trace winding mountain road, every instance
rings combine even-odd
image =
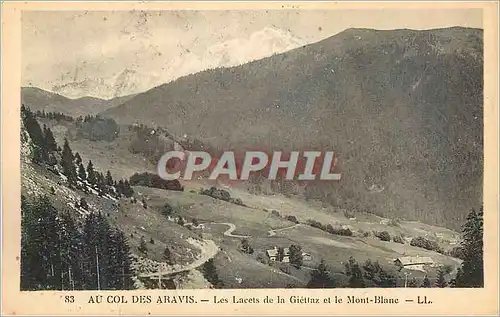
[[[296,224],[292,226],[279,229],[275,229],[271,230],[268,231],[268,235],[269,237],[276,236],[276,232],[278,232],[291,229],[298,227],[301,224]]]
[[[225,225],[230,227],[222,234],[225,236],[237,238],[241,238],[243,239],[252,237],[249,235],[238,235],[232,234],[236,229],[236,225],[232,223],[218,223],[212,222],[214,223],[209,223],[207,224]]]
[[[148,273],[144,274],[140,274],[139,277],[146,277],[153,278],[166,277],[183,272],[192,270],[197,268],[216,256],[220,249],[218,245],[212,240],[207,240],[199,241],[192,239],[187,241],[201,250],[201,255],[196,259],[192,262],[186,265],[179,265],[169,266],[163,263],[160,263],[160,266],[164,266],[165,269],[160,272]]]
[[[166,278],[172,275],[192,270],[197,268],[216,256],[220,249],[218,245],[213,240],[207,240],[199,241],[191,238],[188,242],[201,250],[200,256],[192,262],[186,265],[178,265],[170,266],[163,263],[159,264],[165,268],[159,272],[141,274],[138,276],[145,278]],[[224,236],[243,239],[250,238],[252,235],[238,235],[233,233],[236,229],[236,225],[232,223],[226,223],[213,222],[209,223],[205,223],[202,225],[225,225],[229,227],[223,234]],[[295,225],[288,227],[277,229],[268,230],[268,236],[270,237],[275,236],[277,232],[295,228],[301,224],[295,224]],[[192,224],[187,222],[186,225]]]

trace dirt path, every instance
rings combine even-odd
[[[206,240],[200,241],[193,239],[189,239],[186,241],[201,250],[201,255],[197,259],[190,263],[186,265],[179,265],[169,266],[163,263],[160,263],[161,266],[164,266],[164,270],[161,271],[161,276],[166,276],[188,271],[195,269],[214,257],[219,252],[220,248],[216,245],[214,241],[210,240]],[[143,274],[139,275],[140,277],[159,278],[160,272],[156,272],[155,273]]]
[[[243,239],[252,237],[249,235],[236,235],[232,234],[236,229],[236,228],[235,224],[231,223],[208,223],[211,224],[217,224],[226,225],[230,227],[223,233],[224,235],[225,236],[237,238],[241,238]]]
[[[237,238],[242,238],[242,239],[252,237],[249,235],[236,235],[232,234],[236,229],[236,228],[235,224],[231,223],[226,223],[213,222],[209,223],[204,223],[200,225],[225,225],[230,227],[222,234],[225,236]],[[185,226],[192,225],[192,223],[187,223],[183,225]]]
[[[296,224],[292,226],[279,229],[275,229],[271,230],[268,231],[268,236],[271,237],[276,235],[276,232],[278,232],[286,230],[295,228],[299,226],[301,224]]]

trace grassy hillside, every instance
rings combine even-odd
[[[210,70],[181,78],[138,95],[119,106],[107,110],[102,113],[122,123],[140,122],[153,126],[164,126],[177,135],[186,135],[222,149],[268,148],[277,149],[330,149],[336,152],[343,177],[342,182],[327,186],[309,186],[309,197],[321,199],[337,207],[441,225],[457,229],[470,208],[480,205],[482,199],[483,135],[482,121],[483,109],[483,30],[464,28],[449,28],[422,31],[406,30],[380,31],[364,29],[350,29],[317,43],[237,67]]]

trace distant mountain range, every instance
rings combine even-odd
[[[71,99],[52,92],[33,87],[21,87],[21,103],[29,107],[35,111],[39,110],[49,112],[59,112],[70,115],[74,117],[83,116],[90,114],[96,114],[106,109],[117,106],[133,97],[133,95],[119,97],[108,100],[92,97],[84,97],[75,99]]]
[[[182,48],[183,52],[174,59],[168,59],[158,50],[145,46],[133,55],[134,51],[128,52],[130,56],[134,56],[135,60],[120,60],[126,68],[115,73],[108,69],[104,60],[88,62],[89,67],[80,67],[76,70],[71,70],[68,74],[53,82],[50,87],[43,87],[53,92],[72,98],[78,98],[84,96],[91,96],[103,99],[111,99],[116,97],[139,93],[181,77],[215,67],[226,67],[238,65],[286,51],[306,44],[306,42],[283,30],[271,27],[267,27],[252,34],[246,38],[237,38],[209,45],[203,51],[195,52],[187,48]]]

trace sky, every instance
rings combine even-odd
[[[140,92],[182,76],[212,67],[237,65],[324,39],[352,27],[382,29],[426,29],[458,26],[482,28],[482,12],[478,9],[380,9],[376,10],[299,10],[211,11],[23,11],[22,16],[22,86],[34,86],[53,91],[72,98],[88,95],[108,99],[116,96]]]

